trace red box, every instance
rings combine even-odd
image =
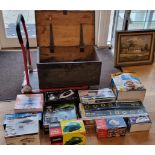
[[[60,124],[61,123],[52,123],[51,125],[50,123],[49,135],[51,140],[51,144],[54,145],[62,145],[63,143],[63,139],[62,130]]]
[[[96,126],[96,130],[98,138],[114,137],[119,136],[125,136],[127,130],[127,126],[123,118],[121,117],[111,117],[109,118],[97,119],[95,120]]]
[[[106,120],[104,119],[96,119],[95,122],[96,126],[96,130],[98,138],[103,138],[107,137],[108,133],[108,129],[106,124]]]

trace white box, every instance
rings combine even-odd
[[[11,145],[38,145],[40,144],[39,131],[39,125],[38,116],[26,118],[16,118],[11,120],[10,122],[8,121],[5,128],[5,136],[6,144]]]
[[[119,101],[133,101],[138,100],[142,102],[143,102],[144,98],[145,98],[146,90],[141,82],[139,78],[134,75],[130,73],[117,73],[119,74],[115,73],[117,74],[112,74],[112,88],[116,96],[116,99]]]

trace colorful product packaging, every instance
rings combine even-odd
[[[86,132],[84,124],[82,120],[64,120],[60,122],[62,130],[63,136],[63,144],[66,145],[82,145],[86,144]]]
[[[96,126],[96,130],[98,138],[114,137],[119,136],[125,136],[127,130],[127,126],[123,118],[121,117],[112,117],[110,118],[96,119],[95,122]]]

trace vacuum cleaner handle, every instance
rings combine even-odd
[[[29,78],[28,71],[31,67],[32,70],[31,63],[31,59],[29,47],[29,42],[27,30],[24,18],[22,14],[19,14],[17,19],[16,26],[16,30],[19,42],[21,46],[23,55],[24,65],[25,72],[26,78],[26,85],[30,86],[30,83]],[[22,37],[20,24],[22,24],[25,34],[26,40],[26,48],[25,48],[23,39]],[[28,55],[28,59],[27,61],[27,57]]]
[[[19,14],[17,20],[16,26],[16,30],[18,38],[20,44],[23,44],[23,40],[21,32],[20,23],[22,23],[24,30],[26,38],[26,48],[29,49],[29,42],[28,35],[25,22],[24,18],[22,14]]]

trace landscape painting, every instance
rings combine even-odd
[[[149,64],[153,62],[154,40],[154,32],[136,31],[138,32],[130,32],[126,31],[128,32],[118,32],[116,40],[117,40],[116,43],[115,58],[116,58],[115,63],[116,66],[123,66],[136,65],[145,64]]]

